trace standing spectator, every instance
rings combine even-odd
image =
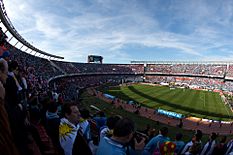
[[[119,116],[112,116],[108,118],[107,121],[106,126],[104,126],[101,128],[100,129],[100,140],[106,136],[109,137],[111,137],[113,133],[113,128],[114,130],[115,125],[120,118]]]
[[[126,155],[130,154],[130,151],[132,151],[128,144],[133,137],[134,128],[134,124],[131,119],[125,118],[121,118],[116,124],[113,131],[113,135],[111,138],[105,137],[100,141],[99,147],[97,150],[97,155]],[[135,139],[135,150],[139,150],[143,148],[145,139],[138,143]]]
[[[19,154],[17,149],[15,146],[11,132],[10,126],[8,118],[8,115],[5,108],[4,97],[5,99],[5,89],[2,85],[6,82],[8,70],[8,66],[6,61],[2,59],[0,59],[0,152],[3,153],[3,151],[5,155],[17,155]]]
[[[8,77],[6,83],[6,98],[7,104],[11,105],[12,106],[16,106],[18,105],[22,111],[22,105],[19,105],[20,103],[19,93],[22,89],[22,87],[20,86],[18,81],[16,77],[18,76],[19,70],[19,66],[17,62],[15,61],[13,61],[9,63],[9,70]]]
[[[50,102],[52,103],[49,103],[47,112],[46,113],[46,130],[51,139],[53,143],[56,148],[60,149],[59,136],[59,131],[60,119],[57,113],[58,112],[57,108],[57,104],[54,102]]]
[[[59,136],[60,144],[64,151],[65,155],[72,155],[73,144],[74,144],[77,134],[79,127],[78,122],[79,124],[80,118],[80,113],[78,108],[76,104],[65,104],[63,107],[62,112],[63,110],[63,116],[64,116],[61,120],[59,127]]]
[[[22,86],[22,90],[20,94],[21,95],[20,100],[21,98],[21,102],[25,108],[27,105],[27,96],[26,98],[27,94],[27,91],[28,87],[26,77],[26,72],[22,70],[19,70],[18,77],[19,85]]]
[[[82,119],[81,119],[79,124],[81,128],[82,133],[88,143],[91,139],[91,135],[90,124],[88,120],[90,119],[90,114],[88,110],[87,109],[84,109],[80,110],[81,115]]]
[[[6,50],[5,50],[0,57],[1,58],[2,58],[8,62],[9,62],[10,58],[9,60],[10,54],[10,52]]]

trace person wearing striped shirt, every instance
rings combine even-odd
[[[216,144],[216,142],[217,134],[213,132],[210,136],[209,140],[204,146],[200,154],[201,155],[212,155],[214,148]]]

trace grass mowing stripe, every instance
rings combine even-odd
[[[184,98],[188,95],[185,93],[181,93],[187,91],[185,89],[181,90],[183,89],[178,89],[180,90],[176,92],[175,96],[171,101],[178,104],[182,104],[181,100],[186,99]],[[179,110],[179,109],[176,109],[178,113],[179,112],[184,112]],[[175,109],[170,109],[173,110]]]
[[[188,106],[191,107],[196,110],[200,110],[199,109],[200,104],[197,102],[195,101],[200,98],[200,91],[199,93],[196,89],[194,93],[189,93],[193,95],[191,96],[190,100],[191,102],[189,103],[192,103]]]
[[[187,89],[181,89],[177,88],[172,90],[171,91],[169,87],[159,86],[134,85],[128,87],[124,86],[119,90],[123,91],[117,93],[124,96],[119,98],[130,100],[128,99],[134,100],[147,106],[153,108],[157,107],[161,107],[168,110],[175,111],[180,113],[187,114],[193,113],[196,116],[214,118],[218,120],[219,117],[227,120],[228,115],[227,115],[226,111],[229,112],[227,108],[222,103],[218,93],[204,91]],[[231,117],[233,114],[231,111]]]
[[[209,95],[207,91],[206,93],[207,93],[205,96],[206,110],[209,112],[217,112],[216,107],[217,107],[216,102],[217,104],[215,96],[213,93],[209,93]]]
[[[172,139],[170,140],[175,140],[174,138],[177,133],[181,133],[183,134],[183,138],[182,138],[185,142],[189,142],[194,133],[191,131],[184,130],[180,128],[168,126],[161,123],[158,124],[152,120],[142,117],[136,114],[127,112],[121,109],[114,109],[112,105],[101,100],[93,96],[91,96],[85,92],[80,95],[80,97],[82,100],[80,106],[80,108],[85,108],[91,111],[92,115],[93,114],[97,111],[92,111],[94,110],[90,108],[90,105],[93,105],[93,103],[97,103],[94,105],[96,106],[102,110],[105,111],[107,116],[111,116],[115,114],[116,115],[120,115],[126,117],[126,116],[133,120],[135,123],[137,129],[141,130],[145,130],[146,125],[149,124],[154,128],[155,128],[157,132],[161,127],[165,126],[169,128],[168,138],[169,137]],[[207,135],[203,135],[202,141],[204,145],[210,137]],[[227,137],[228,139],[232,139],[233,137],[233,135],[228,135]]]
[[[222,103],[223,105],[222,101],[219,100],[219,95],[217,94],[213,94],[213,100],[212,98],[213,103],[214,104],[209,106],[211,107],[210,110],[216,111],[214,112],[224,113],[224,108],[223,110]],[[209,103],[211,103],[210,101]]]

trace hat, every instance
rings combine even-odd
[[[2,55],[1,54],[1,58],[5,58],[10,56],[10,52],[8,51],[4,51]]]

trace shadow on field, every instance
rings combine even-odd
[[[230,118],[232,119],[233,117],[231,116],[217,113],[213,113],[202,110],[200,110],[192,109],[191,107],[187,107],[180,105],[169,102],[156,98],[155,98],[143,93],[144,92],[139,91],[132,86],[127,87],[133,92],[145,98],[161,104],[166,105],[175,109],[181,109],[181,110],[189,112],[194,113],[210,116],[222,118]]]

